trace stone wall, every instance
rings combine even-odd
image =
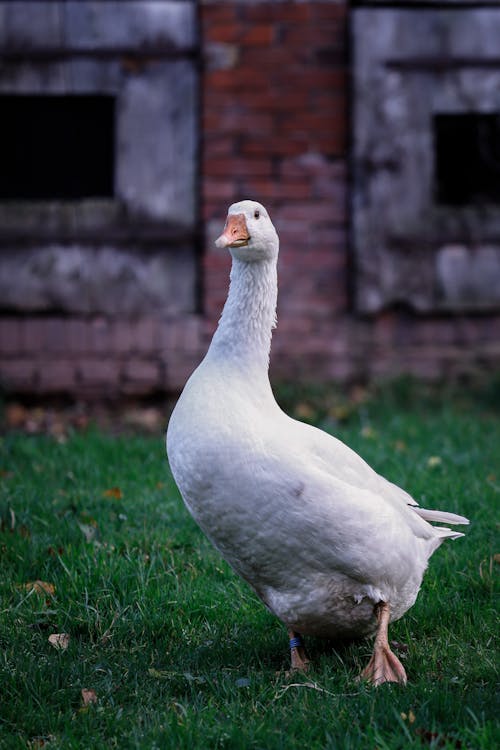
[[[350,8],[345,0],[200,0],[201,82],[200,224],[203,232],[198,284],[199,310],[180,314],[146,312],[130,317],[88,314],[84,317],[12,315],[0,319],[0,373],[6,386],[14,391],[44,394],[62,391],[89,398],[143,395],[178,390],[204,353],[218,319],[227,291],[230,258],[212,244],[222,227],[229,203],[249,196],[266,204],[281,237],[279,309],[271,365],[273,379],[345,380],[392,376],[405,372],[432,379],[490,371],[500,363],[500,316],[493,313],[478,315],[416,314],[403,305],[367,317],[353,311],[356,277],[349,231],[350,171],[349,154],[350,110]]]

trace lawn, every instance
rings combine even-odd
[[[312,640],[307,644],[315,666],[307,676],[288,676],[287,633],[210,546],[185,510],[168,470],[162,436],[111,436],[94,427],[59,438],[8,433],[0,439],[0,550],[3,570],[0,586],[0,748],[226,748],[389,749],[416,747],[491,749],[499,746],[496,702],[494,580],[499,551],[494,510],[500,496],[500,398],[494,385],[475,393],[432,391],[402,383],[372,393],[354,392],[354,399],[340,397],[331,389],[279,389],[280,402],[300,416],[333,431],[386,476],[408,489],[423,505],[463,513],[473,520],[464,539],[446,542],[433,556],[416,605],[391,629],[389,637],[409,647],[403,655],[409,686],[384,685],[376,690],[355,680],[370,656],[370,641],[344,645]],[[69,634],[68,648],[57,648],[48,641],[53,634]]]

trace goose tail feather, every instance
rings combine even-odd
[[[460,515],[448,512],[437,510],[430,510],[412,506],[412,508],[420,517],[429,522],[438,522],[447,523],[453,525],[469,525],[469,519]],[[458,535],[462,537],[462,534]]]
[[[436,536],[440,540],[445,538],[456,539],[464,536],[464,534],[446,527],[438,527],[434,526],[433,528]]]

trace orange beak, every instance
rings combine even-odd
[[[244,214],[232,214],[227,217],[223,233],[215,242],[216,246],[220,248],[229,247],[239,247],[247,245],[250,238],[248,231]]]

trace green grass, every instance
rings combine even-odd
[[[376,690],[355,681],[370,655],[370,641],[334,646],[312,639],[308,644],[315,665],[308,677],[287,678],[288,658],[286,632],[220,558],[185,511],[167,468],[162,437],[109,437],[93,428],[61,443],[49,437],[8,434],[0,442],[0,553],[2,569],[0,588],[0,748],[260,748],[391,749],[413,747],[490,749],[499,745],[495,683],[494,554],[499,552],[494,511],[500,492],[500,425],[497,394],[433,393],[401,384],[366,401],[362,393],[355,408],[326,391],[280,389],[282,402],[335,432],[386,476],[405,487],[425,505],[467,514],[473,522],[464,539],[446,543],[433,557],[416,605],[391,629],[390,638],[409,644],[405,665],[410,679],[407,688],[388,684]],[[55,585],[54,595],[29,592],[23,584],[39,579]],[[47,642],[51,633],[69,633],[71,643],[66,651],[58,651]],[[82,709],[81,689],[94,689],[98,702]],[[120,487],[122,498],[104,494],[112,487]]]

